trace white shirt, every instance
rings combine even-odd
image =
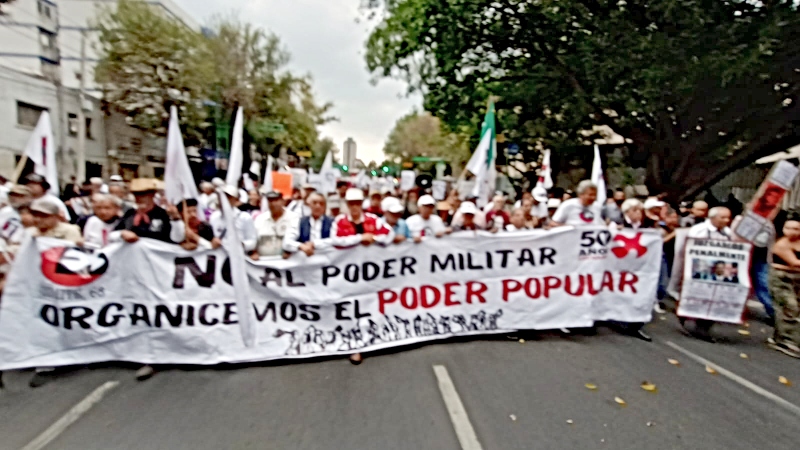
[[[446,229],[444,223],[440,217],[432,214],[427,220],[423,219],[419,214],[417,214],[410,217],[405,221],[413,238],[421,236],[434,236],[439,233],[443,233]]]
[[[111,243],[121,241],[121,231],[115,231],[116,226],[119,224],[119,219],[109,224],[105,222],[96,216],[92,216],[87,219],[83,232],[85,247],[97,249],[102,248]]]
[[[25,234],[25,230],[22,224],[20,216],[17,210],[9,205],[1,208],[0,211],[0,237],[10,244],[20,244]]]
[[[250,252],[256,249],[257,239],[257,234],[252,217],[246,212],[242,211],[235,207],[234,210],[236,215],[235,226],[243,245],[245,252]],[[215,237],[222,239],[227,232],[226,223],[221,211],[215,211],[211,216],[208,224],[212,227]]]
[[[530,228],[518,228],[512,224],[508,224],[505,228],[505,231],[510,232],[521,231],[525,231],[529,229]]]
[[[257,235],[257,249],[260,256],[275,256],[281,254],[283,242],[285,236],[295,223],[299,223],[300,216],[286,209],[284,209],[284,213],[277,221],[273,220],[272,215],[269,210],[262,213],[255,219],[255,228]]]
[[[548,218],[548,209],[546,203],[537,203],[531,207],[530,213],[532,217],[541,218]],[[518,200],[514,205],[514,209],[521,208],[522,204],[521,200]]]
[[[330,247],[331,243],[330,237],[326,239],[322,239],[322,228],[324,216],[317,220],[313,216],[309,216],[310,228],[310,234],[309,239],[314,245],[315,250]],[[292,253],[297,252],[302,242],[299,242],[300,234],[300,223],[302,219],[297,219],[285,234],[283,240],[283,250]],[[331,222],[331,232],[333,224]]]
[[[687,237],[692,238],[718,239],[723,240],[732,240],[732,232],[730,228],[726,227],[721,230],[718,229],[711,224],[710,218],[705,221],[695,225],[690,228]]]
[[[578,198],[575,198],[564,201],[558,208],[551,219],[555,222],[573,226],[605,225],[602,215],[602,208],[595,203],[587,207],[582,204]]]
[[[299,217],[308,216],[311,214],[310,206],[306,205],[304,200],[293,200],[286,209],[287,210],[292,213]]]

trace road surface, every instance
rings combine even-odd
[[[723,339],[714,345],[684,336],[673,315],[660,316],[647,328],[655,340],[651,344],[600,328],[597,336],[563,336],[553,333],[533,333],[432,343],[369,356],[361,366],[353,366],[344,358],[251,366],[168,368],[146,382],[136,382],[131,367],[97,367],[77,369],[36,390],[26,387],[31,371],[6,373],[6,389],[0,392],[0,449],[215,449],[637,449],[779,449],[796,447],[800,417],[800,362],[765,347],[763,342],[772,330],[753,320],[749,336],[738,334],[739,326],[717,326],[715,333]],[[656,393],[640,388],[644,380],[657,385]],[[778,382],[780,375],[798,384],[789,387]],[[704,360],[714,364],[716,374],[707,373]],[[584,387],[588,382],[597,386],[596,391]],[[680,361],[679,367],[668,362],[670,358]],[[625,406],[616,403],[615,397],[623,398]]]

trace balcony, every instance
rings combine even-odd
[[[47,0],[36,0],[37,4],[38,13],[40,20],[40,27],[51,33],[56,33],[58,29],[58,9],[54,2]]]

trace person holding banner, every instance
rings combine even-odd
[[[71,216],[67,207],[58,197],[49,192],[51,187],[47,180],[39,174],[29,174],[19,183],[26,186],[29,190],[33,199],[46,198],[58,205],[62,219],[68,222],[71,222]]]
[[[382,208],[385,212],[384,219],[388,225],[392,227],[395,234],[394,243],[398,244],[412,238],[411,234],[406,222],[402,217],[403,213],[405,209],[399,199],[392,197],[388,197],[382,201]]]
[[[392,243],[395,237],[393,229],[380,218],[372,214],[363,211],[364,194],[359,188],[349,188],[344,196],[347,203],[347,212],[338,216],[334,221],[331,232],[333,245],[340,247],[352,247],[359,244],[367,246],[377,243],[383,245],[388,245]],[[362,353],[354,353],[349,358],[352,364],[357,365],[363,361]]]
[[[198,217],[198,200],[190,198],[178,203],[177,207],[182,216],[187,227],[186,232],[186,239],[181,245],[182,248],[192,251],[198,248],[205,249],[215,249],[221,247],[222,243],[220,239],[214,237],[214,231],[210,225]]]
[[[578,185],[576,190],[578,197],[565,200],[561,203],[552,217],[550,228],[561,226],[576,226],[605,225],[602,215],[602,211],[601,206],[596,203],[597,195],[597,187],[591,180],[583,180]]]
[[[446,227],[440,217],[433,214],[436,201],[431,195],[424,195],[417,200],[418,213],[408,218],[406,221],[415,243],[421,242],[423,237],[428,236],[433,236],[438,238],[450,233],[452,230]]]
[[[33,201],[30,206],[30,210],[35,220],[35,225],[29,229],[31,236],[36,237],[49,237],[69,241],[76,245],[83,245],[83,240],[80,230],[78,226],[66,223],[61,220],[61,213],[60,206],[50,198],[44,197]]]
[[[522,231],[532,228],[527,225],[526,211],[527,212],[531,211],[529,209],[523,207],[514,209],[510,217],[510,223],[506,226],[505,231],[509,232]]]
[[[772,249],[772,263],[769,277],[770,289],[775,306],[775,327],[773,337],[768,342],[769,347],[795,358],[800,358],[800,304],[798,300],[800,292],[800,215],[793,213],[788,216],[783,228],[783,237],[777,240]]]
[[[86,221],[83,231],[84,240],[86,248],[100,249],[112,242],[116,242],[121,241],[120,232],[117,228],[121,220],[121,200],[109,194],[94,194],[92,199],[94,215],[90,216]]]
[[[307,203],[307,198],[311,193],[317,191],[313,185],[307,183],[302,186],[302,188],[300,191],[300,198],[292,200],[286,209],[288,211],[293,213],[299,217],[307,216],[311,213],[310,208]]]
[[[331,229],[333,224],[333,219],[329,216],[325,215],[326,209],[326,201],[324,196],[317,192],[313,192],[308,196],[307,201],[311,211],[311,215],[302,217],[288,230],[283,239],[283,243],[284,257],[288,258],[291,254],[301,251],[308,256],[312,256],[316,249],[321,249],[330,246]]]
[[[725,207],[715,207],[708,210],[708,219],[691,227],[687,235],[688,238],[710,239],[732,241],[732,230],[728,227],[731,221],[731,213],[729,209]],[[695,331],[690,333],[699,339],[709,342],[714,343],[715,339],[710,335],[710,330],[714,323],[713,321],[704,319],[695,319]],[[680,324],[685,327],[687,320],[691,320],[684,317],[679,317]]]
[[[459,211],[462,215],[462,219],[460,223],[452,227],[453,232],[462,231],[475,231],[486,229],[476,223],[475,218],[479,211],[477,207],[473,202],[465,201],[460,205]],[[497,227],[491,228],[496,231]]]
[[[131,189],[136,201],[137,209],[130,211],[123,216],[117,228],[121,232],[121,237],[125,242],[132,243],[137,241],[140,237],[178,244],[185,240],[185,226],[176,207],[169,205],[167,210],[156,205],[155,196],[159,186],[158,180],[152,179],[133,179],[131,185]]]

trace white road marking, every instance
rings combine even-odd
[[[439,389],[443,398],[458,439],[461,445],[462,450],[482,450],[482,447],[478,439],[461,400],[445,366],[439,365],[434,365],[433,369],[438,382]]]
[[[666,341],[666,345],[682,353],[700,364],[706,365],[714,369],[721,375],[776,403],[797,416],[800,416],[800,407],[769,391],[730,371],[680,346],[670,341]]]
[[[40,450],[46,446],[56,438],[101,400],[110,391],[119,385],[119,381],[108,381],[96,389],[73,407],[64,415],[55,422],[48,428],[29,443],[20,450]]]

